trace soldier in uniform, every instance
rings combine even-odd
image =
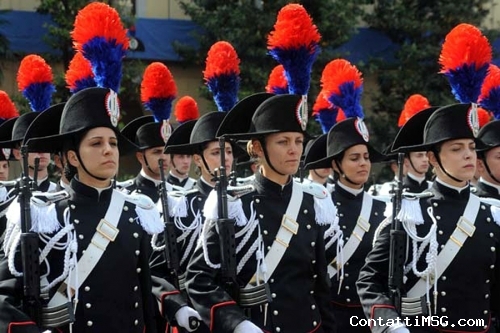
[[[486,197],[500,200],[500,164],[497,163],[500,159],[500,120],[494,120],[482,127],[477,137],[485,144],[485,148],[477,150],[478,158],[478,162],[477,166],[480,177],[478,181],[475,185],[475,194],[480,197]]]
[[[306,169],[308,169],[308,176],[304,181],[314,182],[323,185],[331,194],[334,189],[334,184],[329,183],[328,180],[333,171],[331,166],[327,165],[324,167],[311,169],[306,165],[308,161],[315,161],[323,158],[326,151],[326,144],[327,136],[328,135],[324,134],[317,137],[316,139],[308,141],[306,145],[304,156],[304,164]]]
[[[431,188],[422,194],[420,199],[403,199],[397,218],[401,221],[407,236],[402,242],[408,245],[407,251],[397,245],[398,251],[390,254],[391,232],[386,223],[377,237],[362,269],[357,284],[358,294],[373,332],[495,332],[492,320],[500,307],[500,297],[497,286],[500,276],[499,265],[500,235],[498,210],[471,194],[469,181],[474,176],[476,161],[476,150],[482,143],[473,136],[479,128],[471,104],[455,104],[440,108],[430,114],[423,131],[421,126],[407,122],[405,138],[411,135],[407,146],[396,145],[398,152],[427,150],[430,163],[435,170],[436,178]],[[395,282],[393,288],[388,285],[389,267],[394,267],[394,276],[405,276],[400,283]],[[388,258],[402,258],[405,265],[390,263]],[[465,319],[475,319],[474,325],[464,326]],[[400,303],[395,296],[399,291],[403,297]],[[429,322],[431,314],[435,320]]]
[[[293,180],[293,175],[297,172],[303,147],[305,122],[299,120],[305,111],[300,95],[281,95],[270,97],[265,94],[257,94],[249,97],[264,96],[263,101],[245,104],[239,103],[229,113],[218,131],[218,135],[251,139],[249,154],[260,159],[260,168],[253,182],[254,190],[237,198],[228,198],[228,218],[234,218],[235,255],[236,259],[234,266],[236,277],[227,276],[220,268],[226,266],[227,262],[221,263],[221,248],[226,229],[218,219],[217,208],[219,204],[216,193],[212,192],[205,205],[204,212],[206,219],[202,238],[188,266],[187,277],[187,291],[194,305],[212,332],[228,333],[279,332],[335,332],[334,318],[329,302],[324,241],[323,235],[328,224],[334,222],[331,213],[334,208],[327,192],[322,186],[311,184],[303,185]]]
[[[189,190],[193,188],[195,184],[196,180],[188,176],[191,166],[192,159],[192,155],[186,154],[170,154],[170,170],[167,178],[167,182],[171,184],[182,188],[185,190]]]
[[[32,231],[38,233],[40,252],[40,269],[42,301],[42,320],[36,324],[22,309],[23,299],[23,267],[18,242],[21,226],[19,214],[12,204],[10,212],[4,247],[6,256],[0,263],[0,331],[10,333],[40,332],[40,328],[51,328],[63,332],[81,332],[90,330],[97,332],[156,332],[148,255],[150,247],[150,235],[163,231],[163,225],[159,213],[152,201],[144,195],[128,196],[112,188],[112,180],[118,170],[119,154],[124,154],[133,150],[133,144],[121,135],[116,127],[120,113],[117,94],[110,89],[100,88],[87,88],[73,95],[65,105],[62,115],[59,135],[44,137],[45,151],[62,150],[67,158],[68,167],[75,173],[67,190],[69,196],[59,199],[52,194],[38,195],[37,200],[31,202],[32,222]]]
[[[321,168],[332,167],[338,176],[332,197],[337,209],[339,224],[342,235],[327,233],[325,241],[327,250],[328,271],[331,283],[331,298],[339,332],[370,332],[368,327],[356,327],[351,325],[350,318],[354,316],[363,317],[363,311],[357,293],[355,284],[360,269],[364,264],[367,253],[371,250],[373,236],[380,223],[384,218],[385,203],[372,196],[364,190],[364,185],[368,180],[372,164],[383,160],[384,156],[373,148],[369,143],[369,133],[361,118],[349,118],[334,125],[327,134],[326,143],[326,149],[318,145],[323,156],[319,159],[308,161],[305,168]],[[313,144],[312,151],[317,149]]]

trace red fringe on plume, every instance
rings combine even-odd
[[[412,116],[421,111],[430,107],[429,102],[427,98],[419,94],[414,94],[409,97],[405,103],[404,107],[400,115],[398,122],[398,127],[402,127]]]
[[[204,73],[203,71],[205,81],[213,77],[225,74],[233,74],[240,75],[239,63],[240,65],[240,60],[235,50],[231,44],[225,41],[220,41],[213,44],[209,50],[207,55],[206,62],[206,67]]]
[[[337,114],[336,121],[337,123],[341,121],[346,119],[345,113],[344,113],[342,109],[338,108],[338,112]]]
[[[478,115],[478,117],[479,127],[481,128],[489,122],[492,118],[492,117],[491,113],[482,108],[478,107],[477,111]]]
[[[196,101],[192,97],[188,96],[184,96],[178,100],[176,104],[174,113],[176,118],[179,123],[183,123],[191,120],[195,120],[199,118],[199,110]]]
[[[274,29],[270,34],[268,38],[268,48],[270,49],[274,48],[295,49],[302,47],[309,47],[311,43],[319,43],[321,37],[315,24],[313,24],[312,19],[302,5],[298,4],[288,4],[281,9],[278,14]]]
[[[164,98],[175,97],[177,94],[177,88],[172,75],[167,66],[159,62],[154,62],[146,67],[141,85],[141,102],[148,102],[152,98]]]
[[[456,69],[465,64],[470,65],[474,63],[476,69],[492,61],[492,51],[488,39],[482,35],[481,31],[473,25],[463,23],[458,25],[449,32],[445,39],[439,59],[439,62],[442,67],[441,69],[441,73]]]
[[[314,116],[318,114],[320,110],[331,109],[333,109],[333,105],[327,100],[327,96],[326,95],[322,90],[318,95],[315,102],[313,106],[313,111],[312,115]]]
[[[51,68],[42,57],[32,54],[23,58],[20,65],[17,75],[17,81],[19,90],[22,91],[30,85],[34,83],[52,83],[53,77],[52,70]]]
[[[69,87],[75,87],[77,81],[87,78],[93,78],[94,76],[91,66],[90,62],[80,53],[82,52],[76,52],[73,58],[70,62],[67,72],[65,74],[65,78],[66,82]]]
[[[267,93],[274,93],[273,87],[279,87],[284,89],[287,87],[288,83],[286,78],[285,71],[283,65],[278,65],[274,67],[269,76],[268,82],[266,87],[265,88]]]
[[[495,65],[491,64],[490,65],[488,69],[488,73],[481,87],[481,93],[479,99],[479,101],[489,95],[490,91],[492,91],[492,89],[500,87],[500,68]]]
[[[115,40],[117,44],[122,44],[125,50],[129,48],[129,40],[126,34],[127,32],[123,26],[119,14],[115,9],[104,3],[98,2],[92,2],[81,10],[76,17],[74,25],[74,29],[71,34],[74,41],[74,46],[78,51],[82,51],[82,45],[95,37],[102,37],[109,41],[111,40]]]
[[[340,94],[340,90],[339,88],[341,84],[352,81],[354,84],[354,88],[359,88],[362,84],[363,80],[361,77],[361,72],[353,65],[348,61],[344,59],[335,59],[326,65],[322,74],[321,81],[323,90],[327,91],[328,94],[332,93],[336,94]]]
[[[0,90],[0,119],[6,120],[15,117],[19,116],[19,113],[15,105],[5,91]]]

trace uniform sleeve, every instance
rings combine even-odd
[[[186,287],[189,296],[195,308],[199,313],[204,321],[210,328],[210,332],[225,333],[232,333],[238,324],[247,319],[242,310],[223,288],[218,284],[219,274],[219,270],[211,267],[206,262],[201,244],[199,243],[187,267]],[[208,220],[204,222],[212,224],[206,234],[199,237],[206,237],[205,240],[208,251],[210,261],[215,264],[220,263],[220,258],[219,237],[215,230],[214,223]]]
[[[40,331],[33,321],[22,311],[21,301],[23,291],[22,284],[22,280],[11,275],[8,266],[8,260],[3,254],[0,263],[0,332],[13,333],[39,333]],[[18,260],[18,264],[15,265],[20,269],[20,260]],[[15,259],[19,258],[18,254]]]
[[[316,242],[316,262],[317,278],[315,288],[315,299],[320,308],[319,309],[321,315],[322,327],[325,333],[332,333],[336,332],[336,324],[332,306],[330,300],[331,299],[330,292],[330,279],[328,275],[327,268],[328,263],[326,259],[324,235],[324,228],[321,228]]]
[[[366,261],[360,272],[358,280],[356,284],[359,297],[365,314],[368,319],[375,319],[376,321],[387,322],[388,319],[396,320],[399,316],[392,301],[388,295],[388,274],[389,266],[390,226],[386,226],[382,231],[378,237],[372,249],[367,256]],[[379,326],[373,325],[371,329],[373,333],[383,333],[389,326]]]
[[[140,274],[140,280],[142,293],[144,314],[145,333],[157,333],[155,317],[155,306],[152,292],[151,271],[150,273],[149,260],[150,236],[145,233],[144,234],[141,241],[141,250],[139,258],[139,266],[141,269]]]

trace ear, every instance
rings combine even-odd
[[[69,164],[75,167],[78,167],[80,164],[75,151],[71,150],[69,150],[66,154],[68,161]]]
[[[191,155],[193,156],[193,161],[195,164],[197,166],[201,168],[202,168],[203,164],[201,156],[202,155],[196,154]]]
[[[407,168],[409,168],[411,164],[410,163],[410,157],[404,157],[404,166]]]
[[[143,152],[141,152],[139,151],[135,153],[136,158],[142,166],[143,162],[144,164],[144,159]]]
[[[339,175],[340,173],[340,171],[338,167],[337,163],[335,159],[332,159],[331,162],[331,167],[333,170],[333,171],[338,173]]]
[[[12,153],[15,159],[19,161],[21,160],[21,154],[19,149],[14,148],[12,151]]]
[[[478,158],[476,162],[476,169],[479,174],[484,174],[482,173],[486,172],[486,168],[484,163],[483,160]]]
[[[263,158],[264,156],[264,151],[260,140],[255,140],[255,139],[251,141],[252,147],[252,152],[259,158]]]
[[[434,152],[430,151],[426,153],[429,160],[429,162],[434,168],[438,168],[439,166],[437,159]]]

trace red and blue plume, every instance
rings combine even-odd
[[[342,59],[335,59],[327,64],[323,71],[321,79],[322,88],[326,95],[329,102],[343,110],[343,112],[347,118],[356,117],[363,118],[364,116],[360,102],[363,88],[363,80],[361,76],[361,72],[353,65],[346,60]]]
[[[268,82],[265,88],[266,92],[274,94],[288,94],[289,89],[285,71],[283,65],[278,65],[274,67],[269,76]]]
[[[288,4],[279,11],[276,22],[274,26],[274,31],[271,31],[268,37],[268,46],[269,54],[284,67],[289,87],[289,93],[293,94],[306,95],[309,89],[312,66],[320,50],[319,42],[321,37],[316,26],[313,24],[312,19],[302,5],[298,4]]]
[[[191,120],[195,120],[199,118],[199,111],[197,103],[191,96],[184,96],[178,100],[175,106],[174,114],[176,119],[178,123],[182,124],[183,123]]]
[[[481,93],[478,100],[479,105],[487,110],[491,111],[496,119],[500,119],[500,69],[492,63],[489,67],[488,74],[485,79],[481,88]]]
[[[51,98],[55,88],[53,84],[53,76],[51,67],[46,62],[43,58],[37,55],[31,54],[22,59],[17,75],[18,89],[29,102],[31,109],[35,112],[41,112],[48,108],[51,104]]]
[[[400,116],[398,120],[398,127],[402,127],[412,116],[421,111],[430,107],[431,106],[427,98],[419,94],[413,94],[406,101],[402,111],[401,110]]]
[[[480,107],[478,109],[477,107],[477,112],[478,118],[479,128],[481,128],[489,122],[491,121],[492,117],[491,113],[484,109]]]
[[[2,123],[6,120],[19,116],[19,113],[15,105],[5,91],[0,90],[0,123]]]
[[[478,28],[469,24],[460,24],[449,32],[444,41],[439,59],[441,67],[441,71],[448,79],[454,96],[460,103],[477,103],[481,91],[481,87],[486,76],[488,68],[492,60],[492,49],[487,39]]]
[[[123,26],[117,11],[108,5],[100,2],[92,2],[79,11],[76,17],[74,25],[74,29],[71,34],[73,39],[75,48],[90,62],[97,86],[111,89],[118,93],[122,74],[122,60],[125,56],[129,43],[126,33],[126,29]]]
[[[239,66],[240,60],[234,48],[230,43],[223,41],[219,41],[212,45],[208,52],[206,60],[206,66],[204,72],[204,79],[210,91],[213,95],[218,111],[227,112],[237,103],[240,80],[239,76],[240,72]]]
[[[94,79],[94,75],[89,61],[83,57],[83,56],[80,52],[76,52],[72,60],[70,61],[68,69],[65,74],[65,78],[67,86],[71,93],[75,93],[83,89],[93,87],[97,87]]]
[[[145,108],[153,113],[156,122],[160,122],[169,119],[171,114],[173,100],[176,98],[177,92],[177,88],[172,75],[167,66],[159,62],[154,62],[146,67],[141,85],[141,100]]]
[[[313,112],[312,114],[320,125],[323,133],[327,133],[336,122],[336,119],[339,109],[329,102],[323,90],[318,95],[316,100],[313,106]]]

